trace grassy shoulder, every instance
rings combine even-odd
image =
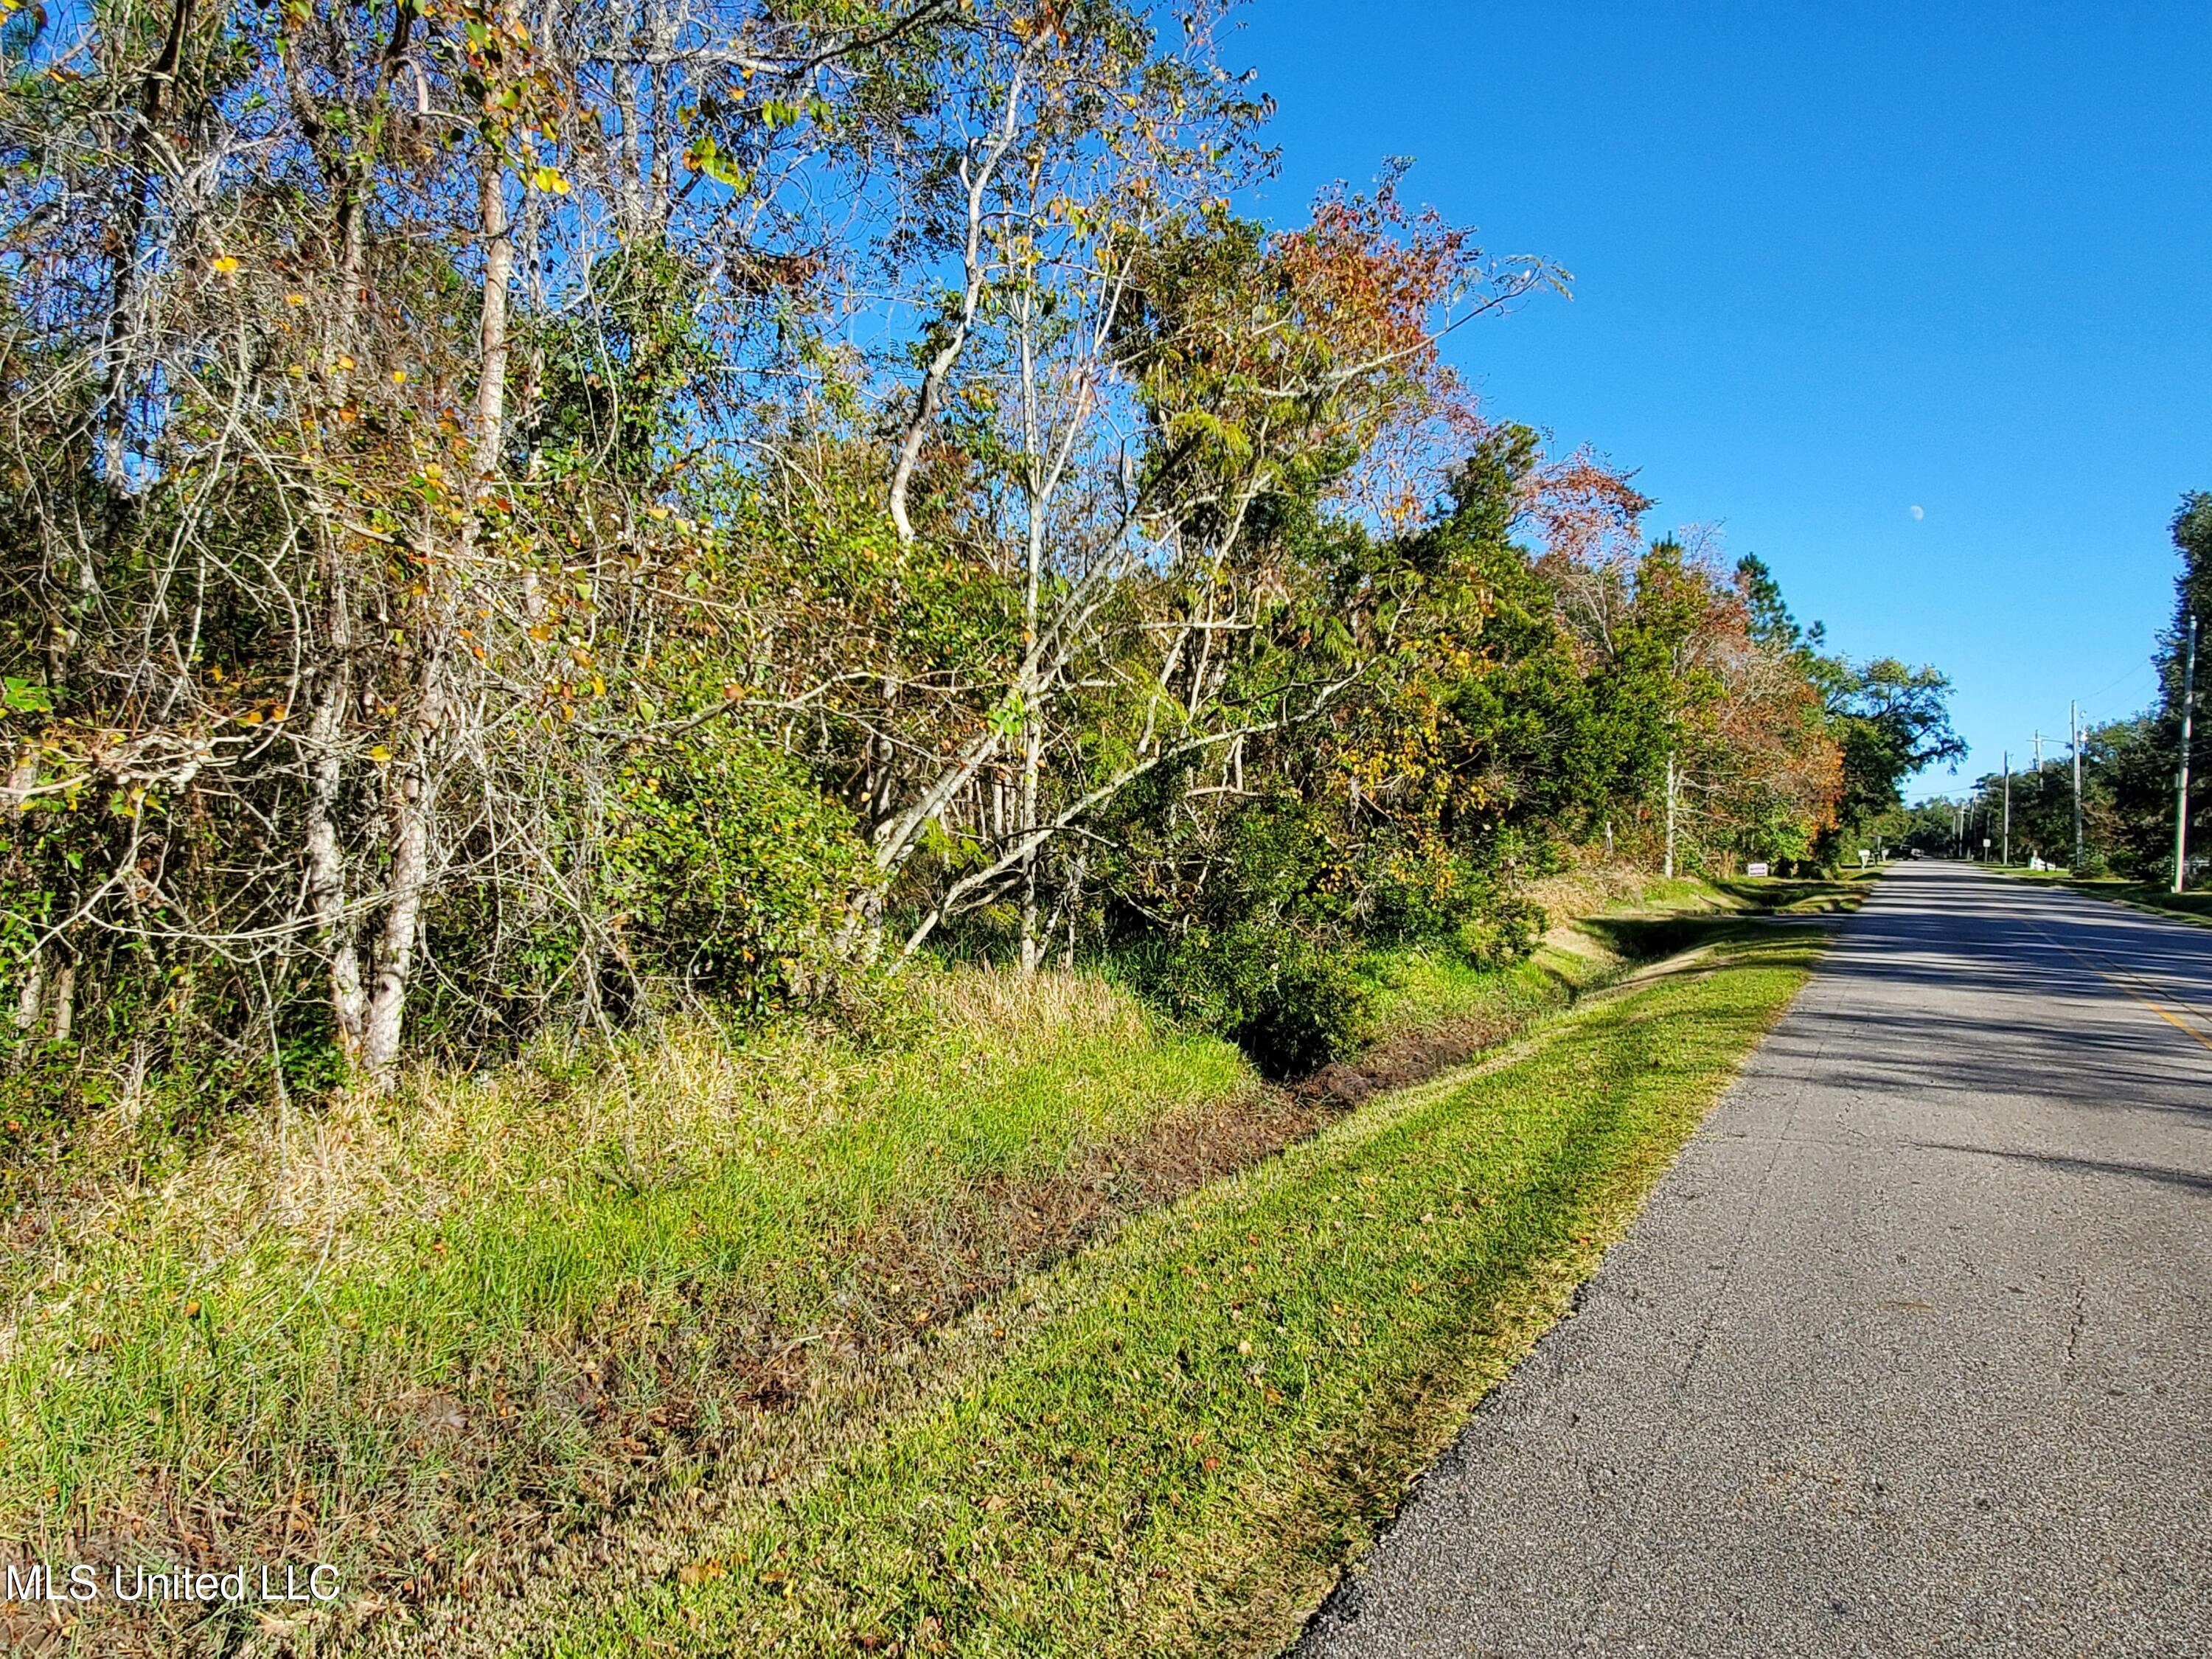
[[[27,1558],[208,1566],[260,1557],[337,1562],[354,1594],[301,1642],[307,1651],[340,1650],[416,1614],[510,1607],[551,1559],[628,1528],[635,1565],[685,1536],[697,1503],[811,1481],[857,1442],[1004,1358],[946,1334],[979,1304],[1018,1328],[1009,1297],[1072,1251],[1300,1141],[1340,1115],[1343,1097],[1266,1088],[1233,1046],[1176,1028],[1096,977],[960,970],[926,975],[871,1042],[797,1026],[735,1041],[701,1025],[614,1050],[546,1053],[472,1077],[425,1071],[393,1098],[289,1112],[179,1150],[117,1111],[80,1125],[65,1162],[17,1170],[16,1201],[0,1231],[0,1533]],[[1801,884],[1729,889],[1601,869],[1541,896],[1560,924],[1530,962],[1487,973],[1418,951],[1370,959],[1381,1036],[1363,1065],[1380,1088],[1430,1076],[1523,1030],[1656,952],[1759,931],[1755,916],[1820,899]],[[88,1625],[82,1651],[207,1651],[241,1636],[245,1613]]]
[[[2162,884],[2130,881],[2121,878],[2076,878],[2067,872],[1994,867],[2001,875],[2033,885],[2057,887],[2202,924],[2212,924],[2212,892],[2193,891],[2175,894]]]
[[[1856,872],[1831,879],[1659,878],[1622,866],[1596,866],[1534,884],[1530,895],[1557,921],[1528,960],[1504,969],[1483,969],[1418,948],[1376,953],[1364,963],[1362,973],[1374,1002],[1377,1026],[1372,1049],[1352,1064],[1384,1086],[1421,1079],[1506,1039],[1640,963],[1752,934],[1767,919],[1808,920],[1856,909],[1872,890],[1874,872]]]
[[[1019,1310],[983,1309],[970,1323],[980,1343],[1005,1332],[1005,1352],[933,1407],[890,1425],[805,1488],[744,1507],[659,1580],[586,1621],[576,1606],[537,1626],[562,1632],[523,1645],[568,1658],[631,1651],[1144,1653],[1198,1650],[1259,1653],[1276,1650],[1468,1411],[1559,1313],[1747,1054],[1802,984],[1820,941],[1794,929],[1723,944],[1703,965],[1589,1004],[1483,1068],[1382,1098],[1280,1158],[1209,1188],[1064,1267]]]
[[[0,1257],[1,1533],[34,1559],[195,1563],[297,1559],[340,1563],[364,1617],[380,1603],[496,1589],[500,1571],[527,1573],[531,1553],[633,1502],[730,1469],[801,1468],[830,1442],[821,1415],[865,1412],[927,1330],[1090,1236],[1311,1131],[1316,1115],[1263,1089],[1233,1047],[1170,1027],[1097,980],[962,972],[922,986],[896,1041],[872,1048],[805,1030],[734,1045],[708,1029],[674,1032],[629,1053],[540,1059],[476,1078],[426,1073],[396,1097],[256,1125],[167,1167],[120,1121],[92,1126],[35,1200],[16,1206]],[[92,1652],[143,1644],[214,1651],[252,1624],[241,1608],[239,1630],[139,1613],[86,1637]]]

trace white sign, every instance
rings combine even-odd
[[[1752,862],[1747,867],[1747,875],[1753,877],[1766,877],[1769,873],[1769,865],[1765,862]]]

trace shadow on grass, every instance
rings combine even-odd
[[[1648,962],[1723,942],[1756,936],[1768,919],[1812,919],[1855,911],[1869,895],[1870,884],[1854,880],[1746,878],[1711,878],[1708,884],[1741,908],[1699,913],[1654,915],[1603,915],[1580,919],[1576,926],[1631,961]]]
[[[1832,914],[1856,909],[1871,891],[1871,884],[1863,879],[1783,879],[1742,878],[1711,878],[1710,884],[1753,911],[1763,914],[1802,915]]]
[[[1632,962],[1647,962],[1729,939],[1743,938],[1757,931],[1757,923],[1740,913],[1717,912],[1703,915],[1653,917],[1626,916],[1586,918],[1577,922],[1577,927]]]

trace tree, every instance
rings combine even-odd
[[[1819,659],[1818,670],[1830,729],[1842,752],[1842,791],[1837,815],[1836,844],[1901,803],[1904,781],[1933,764],[1958,761],[1966,748],[1951,726],[1948,710],[1949,678],[1930,665],[1911,667],[1895,659],[1878,659],[1856,665],[1840,656]]]

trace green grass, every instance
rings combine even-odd
[[[639,1490],[684,1486],[706,1465],[770,1455],[747,1437],[763,1408],[806,1401],[827,1370],[852,1410],[870,1396],[867,1363],[1035,1266],[1098,1218],[1149,1200],[1141,1178],[1123,1198],[1094,1190],[1125,1161],[1188,1145],[1258,1096],[1251,1069],[1231,1047],[1167,1027],[1097,981],[964,973],[927,987],[920,1021],[895,1048],[865,1051],[835,1036],[795,1030],[738,1048],[702,1029],[629,1050],[469,1077],[422,1075],[398,1097],[247,1127],[179,1167],[150,1173],[126,1123],[96,1127],[80,1141],[77,1173],[15,1213],[0,1262],[0,1533],[67,1559],[85,1530],[136,1536],[125,1555],[337,1560],[356,1587],[450,1583],[469,1547],[499,1550],[578,1524]],[[1197,1170],[1165,1172],[1170,1192],[1208,1173],[1200,1143]]]
[[[894,1423],[816,1480],[700,1533],[689,1558],[653,1583],[586,1619],[585,1601],[537,1608],[530,1650],[559,1654],[903,1651],[980,1655],[1274,1651],[1478,1400],[1556,1315],[1808,970],[1819,941],[1796,931],[1723,945],[1705,967],[1589,1003],[1487,1066],[1376,1101],[1309,1143],[1136,1224],[1029,1295],[1036,1316],[987,1307],[974,1321],[976,1340],[1008,1329],[1006,1351],[933,1407]]]
[[[65,1163],[21,1165],[0,1241],[0,1533],[51,1559],[211,1564],[258,1558],[336,1561],[351,1594],[315,1651],[407,1638],[377,1605],[470,1621],[527,1605],[532,1584],[574,1585],[600,1570],[574,1554],[615,1528],[626,1572],[675,1561],[704,1518],[763,1490],[795,1490],[947,1392],[990,1377],[1048,1322],[1051,1263],[1310,1134],[1334,1109],[1264,1089],[1235,1048],[1171,1026],[1094,976],[930,974],[870,1042],[795,1026],[736,1042],[704,1025],[466,1076],[424,1071],[386,1102],[351,1099],[234,1126],[203,1145],[167,1147],[120,1107],[79,1123]],[[1563,886],[1553,899],[1603,913],[1553,932],[1533,961],[1494,973],[1406,951],[1370,959],[1381,1023],[1377,1081],[1422,1077],[1540,1022],[1655,950],[1743,931],[1745,911],[1788,901],[1603,872],[1609,888]],[[191,1629],[95,1606],[80,1651],[203,1651],[249,1631],[243,1612]]]
[[[1527,961],[1503,969],[1480,969],[1442,954],[1415,949],[1373,953],[1360,964],[1361,977],[1373,991],[1377,1040],[1428,1033],[1458,1022],[1472,1022],[1501,1032],[1562,1004],[1566,991],[1596,983],[1620,966],[1623,959],[1608,953],[1580,954],[1547,946]]]
[[[1836,879],[1659,878],[1637,875],[1603,886],[1582,872],[1548,884],[1542,896],[1557,922],[1528,960],[1503,969],[1482,969],[1419,948],[1377,952],[1363,963],[1362,973],[1375,997],[1378,1045],[1461,1029],[1479,1032],[1486,1047],[1611,980],[1635,963],[1747,935],[1764,917],[1810,918],[1855,909],[1872,890],[1872,881],[1857,872]]]

